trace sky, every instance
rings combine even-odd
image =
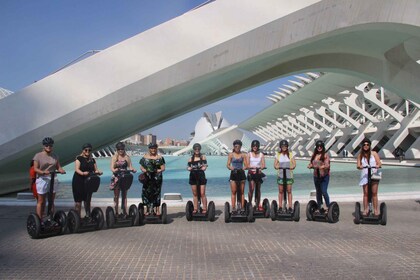
[[[23,0],[0,0],[0,87],[16,92],[36,81],[49,75],[90,50],[102,50],[180,15],[207,1],[204,0],[126,0],[122,1],[98,0],[87,1],[83,0],[61,1],[45,0],[29,1]],[[238,124],[272,104],[266,97],[284,83],[285,79],[271,82],[245,91],[236,95],[201,108],[142,132],[144,134],[151,133],[157,135],[158,139],[170,138],[181,139],[188,139],[197,122],[204,112],[214,113],[222,110],[225,119],[232,124]]]

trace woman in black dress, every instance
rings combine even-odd
[[[97,167],[95,159],[92,156],[92,145],[89,143],[87,143],[82,146],[82,153],[76,157],[75,164],[75,172],[73,177],[72,184],[73,195],[75,203],[75,209],[80,217],[81,213],[81,202],[84,201],[84,205],[87,218],[90,216],[90,205],[92,193],[88,192],[85,186],[85,180],[91,173],[102,174],[102,173]]]

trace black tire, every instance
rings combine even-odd
[[[313,221],[314,219],[313,215],[316,210],[318,209],[318,205],[317,204],[314,200],[310,200],[308,204],[307,203],[306,212],[306,216],[308,221]]]
[[[139,217],[139,221],[138,225],[142,226],[143,225],[145,224],[144,208],[144,205],[141,203],[139,203],[138,207]]]
[[[276,200],[273,200],[271,204],[271,208],[270,215],[272,221],[275,221],[277,218],[278,205]]]
[[[61,227],[60,235],[65,233],[67,230],[67,219],[66,215],[64,211],[60,210],[61,211],[57,211],[54,216],[54,221],[58,223]]]
[[[28,216],[27,221],[27,231],[30,236],[32,239],[36,239],[39,238],[41,229],[41,222],[39,218],[36,213],[32,213]]]
[[[385,203],[383,201],[380,205],[380,213],[381,221],[381,225],[385,226],[387,223],[387,207]]]
[[[186,205],[186,217],[187,221],[192,221],[193,219],[193,215],[192,217],[193,213],[192,214],[193,210],[193,203],[192,201],[188,201]]]
[[[73,209],[69,211],[68,216],[68,224],[69,232],[72,233],[78,233],[80,228],[80,224],[81,220],[79,214]]]
[[[214,202],[212,201],[210,201],[208,205],[208,206],[207,210],[208,208],[207,216],[208,214],[208,219],[210,222],[214,222],[215,220],[215,211],[216,211]]]
[[[137,205],[131,204],[129,208],[129,217],[131,217],[132,221],[131,226],[134,226],[139,224],[139,215],[138,210],[136,206]]]
[[[112,207],[108,206],[106,209],[106,218],[107,228],[113,228],[115,224],[115,218],[114,209]]]
[[[254,210],[253,205],[252,207],[252,203],[249,203],[248,207],[247,220],[249,222],[255,222],[255,219],[253,214]]]
[[[330,223],[335,223],[339,221],[339,216],[340,212],[338,203],[336,202],[331,202],[329,207],[327,216],[329,224]]]
[[[161,207],[161,214],[162,224],[166,224],[168,223],[167,216],[167,207],[166,203],[163,203]]]
[[[300,203],[297,201],[294,202],[293,215],[293,219],[295,222],[299,222],[300,218]]]
[[[230,206],[229,202],[225,202],[224,209],[224,211],[225,223],[229,223],[230,221]]]
[[[92,219],[96,222],[96,228],[94,229],[98,230],[102,229],[104,225],[104,216],[103,211],[98,207],[94,207],[91,214]]]
[[[270,204],[268,199],[266,197],[263,201],[264,216],[265,218],[269,218],[270,216]]]
[[[360,212],[361,206],[359,202],[356,202],[355,204],[354,221],[355,224],[360,224],[361,218],[361,210]]]

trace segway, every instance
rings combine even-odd
[[[369,208],[367,216],[362,214],[361,207],[360,202],[356,202],[355,206],[354,221],[355,224],[380,224],[385,226],[387,223],[387,208],[385,202],[380,203],[380,214],[377,216],[374,215],[372,197],[372,166],[366,166],[362,168],[368,169],[368,202]]]
[[[338,222],[340,212],[338,203],[334,201],[330,203],[328,211],[325,211],[322,207],[318,207],[318,205],[316,201],[312,200],[310,200],[306,208],[306,216],[308,221],[320,221],[325,222],[334,223]],[[316,170],[317,174],[317,178],[320,178],[320,172],[319,168],[313,168]],[[318,195],[318,189],[317,191],[317,197]],[[321,195],[321,199],[322,201],[322,197]]]
[[[294,202],[294,206],[291,212],[286,208],[287,202],[287,173],[286,171],[291,169],[288,167],[286,168],[278,168],[284,171],[282,172],[283,184],[283,197],[282,208],[280,211],[278,208],[278,204],[276,200],[273,200],[271,204],[271,208],[270,215],[272,221],[280,220],[283,221],[293,221],[298,222],[300,219],[300,203],[297,201]]]
[[[53,201],[54,181],[56,173],[60,173],[58,171],[50,172],[51,176],[50,188],[48,195],[48,205],[47,216],[41,219],[36,213],[32,213],[28,216],[27,221],[27,231],[30,236],[34,239],[64,234],[67,229],[67,220],[65,212],[60,210],[55,213],[52,212]]]
[[[168,222],[167,211],[167,207],[166,203],[162,203],[161,208],[160,214],[156,213],[155,211],[155,207],[154,202],[150,202],[149,204],[139,203],[138,207],[139,215],[139,222],[138,220],[139,225],[143,225],[146,223],[156,223],[167,224]],[[147,176],[148,180],[152,180],[155,184],[156,180],[156,179],[148,173],[145,173],[145,176]],[[159,195],[158,199],[160,197],[160,193]]]
[[[90,209],[90,205],[92,194],[98,190],[100,183],[100,177],[97,175],[102,175],[92,172],[84,179],[84,189],[85,187],[87,198],[86,196],[85,208],[87,215],[82,219],[77,211],[73,210],[74,209],[70,210],[67,216],[68,220],[68,226],[70,233],[76,233],[90,231],[98,230],[103,228],[104,224],[104,215],[100,207],[94,207],[91,213]]]
[[[190,199],[186,205],[186,217],[187,221],[198,220],[207,220],[211,222],[215,221],[215,205],[213,201],[210,201],[208,204],[206,213],[203,213],[203,211],[201,203],[201,195],[199,190],[197,190],[198,203],[197,212],[195,213],[193,212],[194,208],[193,203]],[[199,185],[195,187],[199,188]]]
[[[137,225],[139,220],[139,213],[136,205],[132,204],[129,208],[128,214],[123,201],[121,205],[122,213],[116,216],[113,207],[109,206],[106,209],[106,222],[108,228],[121,227],[125,227]],[[133,176],[130,170],[119,170],[117,175],[118,179],[117,183],[120,190],[129,190],[132,184],[133,180]]]
[[[248,203],[245,199],[244,208],[241,207],[241,196],[242,194],[240,190],[240,182],[236,181],[238,182],[234,182],[237,184],[237,207],[235,211],[230,211],[230,206],[229,202],[225,202],[224,208],[225,222],[225,223],[234,222],[254,222],[255,220],[254,216],[253,215],[253,210],[252,203],[250,202]]]
[[[253,216],[256,218],[269,218],[270,216],[270,204],[268,199],[266,197],[263,201],[262,206],[263,210],[260,210],[257,201],[257,186],[255,186],[254,191],[254,199],[255,203],[253,207]],[[256,170],[256,174],[257,173],[262,169],[260,168],[253,168]],[[261,183],[259,183],[260,185],[260,192],[261,190]],[[256,184],[258,183],[256,182],[255,182]]]

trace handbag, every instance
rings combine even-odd
[[[378,170],[375,171],[377,172],[373,172],[371,176],[371,179],[374,180],[378,180],[378,181],[382,179],[382,172]]]
[[[138,177],[139,182],[143,184],[146,184],[148,180],[148,177],[146,173],[141,173]]]

